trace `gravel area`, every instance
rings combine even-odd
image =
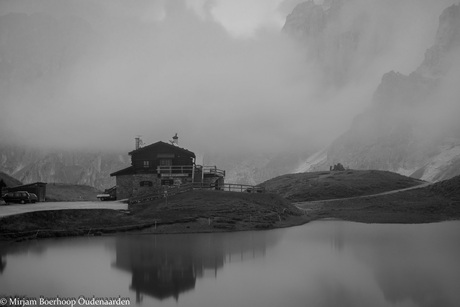
[[[117,201],[83,201],[79,202],[48,202],[29,204],[12,204],[0,206],[0,217],[2,217],[36,211],[58,210],[77,209],[103,209],[124,210],[128,210],[128,205],[124,203]]]

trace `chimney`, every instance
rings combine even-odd
[[[136,150],[140,148],[141,147],[143,143],[140,137],[141,136],[139,136],[135,138],[135,148]]]

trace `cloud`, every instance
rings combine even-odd
[[[422,0],[423,6],[409,0],[406,9],[398,11],[394,27],[383,29],[386,19],[392,6],[376,0],[369,4],[360,0],[343,16],[345,24],[361,13],[371,14],[375,31],[368,34],[367,46],[353,59],[354,78],[345,88],[321,88],[322,72],[314,62],[308,60],[305,52],[281,33],[287,8],[295,5],[296,1],[220,1],[68,1],[68,8],[59,1],[44,0],[39,7],[35,1],[2,1],[1,12],[26,11],[30,13],[41,12],[58,19],[61,24],[66,24],[66,16],[75,15],[88,23],[93,31],[89,46],[77,46],[75,59],[54,72],[37,78],[32,82],[21,83],[7,95],[1,94],[2,108],[0,127],[11,138],[19,142],[51,146],[120,149],[131,148],[135,135],[142,135],[145,142],[165,141],[177,132],[182,146],[198,151],[214,150],[233,152],[256,151],[275,151],[294,146],[308,147],[324,145],[348,128],[352,118],[367,106],[382,74],[399,66],[410,72],[429,44],[429,39],[413,40],[423,31],[434,33],[438,14],[431,15],[434,5]],[[376,55],[372,52],[373,33],[384,31],[381,53]],[[402,30],[404,18],[416,19]],[[431,19],[420,29],[422,17],[429,15]],[[33,114],[24,124],[23,113]],[[53,50],[59,57],[61,50]]]

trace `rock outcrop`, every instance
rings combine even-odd
[[[303,164],[299,169],[303,171],[325,170],[339,161],[349,168],[389,170],[431,181],[447,179],[460,174],[460,130],[458,124],[447,119],[452,117],[451,113],[459,109],[460,97],[458,97],[458,90],[448,85],[452,80],[452,76],[460,76],[460,4],[451,6],[444,10],[439,19],[439,25],[434,44],[426,52],[423,62],[413,73],[406,75],[393,71],[385,74],[375,92],[371,106],[368,110],[355,118],[350,129],[338,138],[320,156],[315,158],[316,163]],[[435,119],[435,113],[439,118]],[[446,120],[441,116],[445,115]]]
[[[60,183],[84,185],[92,186],[100,190],[111,187],[115,184],[115,179],[110,177],[110,173],[122,168],[129,166],[130,160],[127,154],[81,152],[57,150],[43,150],[12,146],[6,146],[0,146],[0,170],[21,181],[25,184],[39,181],[50,183]]]

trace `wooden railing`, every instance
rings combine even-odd
[[[157,169],[157,173],[160,174],[192,174],[194,170],[194,166],[192,165],[175,165],[173,166],[158,166]],[[204,174],[213,174],[218,176],[225,177],[225,170],[218,169],[216,166],[207,166],[195,165],[195,172],[198,172]]]
[[[217,185],[217,186],[214,184],[208,185],[201,183],[194,183],[193,185],[193,189],[215,190],[227,191],[236,192],[259,193],[263,193],[266,191],[264,187],[256,186],[252,185],[238,184],[232,184],[228,183],[221,185]]]
[[[218,169],[216,166],[204,166],[198,165],[196,166],[199,170],[200,166],[204,174],[214,174],[223,177],[225,177],[225,170]]]
[[[261,193],[265,192],[265,188],[257,186],[240,184],[233,184],[227,183],[222,185],[222,190],[227,191],[240,192],[257,193]]]
[[[194,167],[193,169],[193,165],[177,165],[175,166],[158,166],[157,169],[157,173],[160,174],[192,174]]]

